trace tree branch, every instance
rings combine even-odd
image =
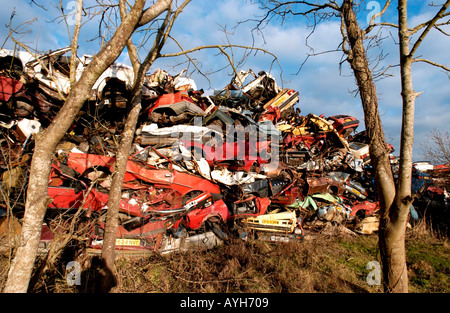
[[[413,58],[412,57],[415,53],[422,42],[431,29],[435,25],[438,20],[444,16],[445,12],[450,5],[450,0],[447,0],[445,4],[443,4],[441,8],[435,16],[429,23],[425,29],[414,44],[413,47],[410,52],[409,57]]]
[[[254,47],[247,46],[243,45],[229,44],[231,45],[208,45],[198,46],[194,48],[178,52],[172,53],[161,54],[160,57],[174,57],[194,52],[205,49],[210,49],[214,48],[219,50],[224,47],[226,48],[229,47],[248,49],[261,51],[268,54],[272,56],[276,59],[279,59],[274,54],[270,52],[265,49]]]
[[[208,45],[198,46],[194,48],[174,53],[161,54],[159,57],[174,57],[182,55],[184,55],[205,49],[219,49],[228,59],[236,75],[238,74],[232,63],[231,57],[226,53],[224,48],[233,48],[231,47],[238,48],[247,49],[261,51],[264,53],[271,55],[277,63],[281,70],[281,65],[279,64],[278,59],[276,55],[264,49],[255,47],[246,46],[242,45],[229,44],[227,45]]]
[[[171,6],[172,0],[158,0],[157,3],[153,4],[150,8],[145,9],[138,24],[138,27],[142,26],[153,20],[165,11],[169,9]]]
[[[442,68],[443,69],[448,72],[450,72],[450,68],[444,65],[431,61],[427,59],[420,58],[416,58],[412,60],[414,61],[412,62],[422,62],[427,63],[436,67]]]
[[[263,8],[267,10],[266,14],[259,20],[255,29],[259,29],[263,22],[270,20],[270,15],[279,15],[284,19],[285,16],[289,14],[294,15],[299,15],[306,16],[313,13],[314,14],[321,12],[328,8],[334,11],[339,12],[340,8],[338,4],[334,1],[329,1],[323,4],[319,4],[308,1],[289,1],[285,2],[275,1],[269,1],[274,4],[271,8],[263,1],[260,2]],[[304,5],[310,7],[310,9],[306,11],[296,12],[291,9],[292,5]],[[330,16],[336,13],[322,13],[326,16]]]
[[[209,78],[204,74],[202,72],[198,67],[193,59],[187,54],[186,55],[187,59],[188,57],[189,62],[191,62],[198,72],[210,82]],[[184,50],[181,45],[176,39],[171,36],[169,36],[170,40],[171,38],[181,50]]]
[[[136,76],[138,72],[140,61],[139,63],[139,58],[137,53],[137,49],[136,47],[133,43],[131,38],[132,37],[128,38],[126,46],[127,46],[128,53],[133,69],[134,75]],[[121,19],[124,19],[127,13],[127,11],[125,3],[126,0],[119,0],[119,6]]]
[[[414,34],[423,28],[427,26],[428,26],[431,21],[429,19],[428,21],[415,26],[415,27],[409,30],[410,31],[410,35],[412,35]],[[448,21],[444,23],[435,24],[435,26],[449,25],[449,21]],[[448,13],[443,14],[440,18],[450,15],[450,12],[446,12]]]
[[[34,53],[24,44],[15,39],[12,35],[12,31],[10,27],[9,32],[9,36],[17,45],[21,47],[25,50],[36,59],[34,60],[37,61],[41,67],[47,71],[49,77],[55,85],[58,94],[61,100],[65,101],[66,97],[60,87],[57,81],[52,74],[52,71],[49,70],[47,66],[45,66],[45,65],[36,53]],[[11,27],[11,25],[8,26]]]
[[[383,8],[380,12],[373,15],[370,20],[369,25],[363,32],[363,36],[364,36],[372,30],[376,25],[375,22],[374,24],[375,19],[381,17],[386,11],[390,4],[390,0],[387,0],[384,7]],[[377,25],[384,24],[386,23],[378,23]]]
[[[439,26],[444,25],[449,25],[450,23],[450,21],[447,22],[442,24],[436,24],[435,27],[438,31],[447,36],[450,36],[450,33],[448,33],[441,29]]]
[[[82,14],[83,4],[83,0],[78,0],[77,3],[76,22],[75,20],[74,32],[72,41],[71,46],[70,71],[70,86],[73,87],[73,86],[76,82],[76,64],[78,45],[79,35],[81,27]]]

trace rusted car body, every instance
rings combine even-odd
[[[117,234],[118,238],[131,240],[119,241],[119,249],[153,249],[158,235],[163,234],[169,229],[177,230],[181,227],[191,231],[196,231],[205,226],[206,221],[225,224],[237,218],[264,214],[271,200],[252,196],[248,197],[244,200],[235,201],[231,207],[227,206],[223,200],[220,188],[211,182],[195,175],[171,169],[156,169],[142,163],[129,160],[126,167],[125,177],[123,183],[123,195],[120,200],[119,209],[121,222]],[[107,210],[108,198],[108,191],[101,191],[97,188],[90,188],[84,178],[101,176],[100,172],[112,171],[115,161],[113,157],[79,153],[69,153],[65,162],[65,166],[71,170],[61,170],[61,165],[54,165],[51,173],[48,193],[52,200],[49,209],[75,209],[82,207],[87,210],[100,213]],[[102,233],[104,229],[104,222],[99,222],[92,232],[91,248],[101,246]],[[66,179],[78,184],[74,187],[67,187]],[[74,176],[67,175],[72,169]],[[100,188],[108,185],[103,184]],[[244,212],[243,207],[247,208]]]
[[[205,158],[206,160],[211,166],[220,164],[223,165],[229,163],[231,169],[235,170],[239,170],[239,169],[248,171],[254,167],[266,163],[270,161],[270,141],[252,142],[248,140],[243,141],[225,142],[217,144],[208,142],[206,144],[196,141],[191,141],[181,140],[181,142],[187,149],[191,151],[196,159]]]

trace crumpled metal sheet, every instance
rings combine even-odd
[[[349,115],[327,116],[311,114],[301,115],[301,109],[295,105],[300,101],[300,92],[280,85],[272,75],[263,71],[256,74],[251,70],[241,71],[224,88],[207,95],[182,71],[175,76],[159,68],[145,79],[142,96],[143,111],[139,120],[123,183],[119,233],[119,249],[154,249],[159,246],[161,252],[190,249],[203,240],[219,244],[208,227],[225,232],[225,224],[233,225],[241,234],[245,232],[238,221],[247,218],[257,221],[271,221],[275,224],[287,219],[274,217],[287,215],[294,217],[285,232],[296,235],[303,234],[305,228],[332,223],[347,225],[364,217],[376,215],[379,206],[371,172],[368,140],[364,132],[355,133],[360,121]],[[82,110],[55,153],[54,170],[50,176],[49,196],[54,199],[49,208],[74,208],[84,203],[84,208],[96,211],[107,210],[107,194],[114,172],[115,154],[126,114],[127,94],[114,89],[111,93],[121,96],[122,107],[110,105],[104,99],[110,96],[103,91],[110,79],[119,79],[117,86],[128,88],[133,78],[129,68],[122,64],[114,64],[103,74],[94,87],[89,105]],[[63,49],[39,58],[54,70],[56,81],[49,85],[41,82],[33,89],[25,81],[5,77],[1,82],[18,84],[16,89],[2,84],[0,90],[2,108],[7,106],[11,115],[12,124],[3,123],[1,128],[6,137],[2,141],[2,149],[13,142],[17,160],[23,155],[31,155],[29,142],[38,131],[45,128],[61,104],[54,102],[56,83],[66,92],[63,64]],[[29,74],[39,81],[45,79],[41,64],[31,56],[22,55],[20,59],[29,63]],[[19,94],[37,99],[28,113],[26,104],[15,103]],[[16,177],[16,173],[2,165],[2,175],[7,179]],[[90,61],[90,56],[82,56],[77,76]],[[416,186],[420,194],[426,186],[421,177]],[[94,238],[93,243],[101,246],[101,235]],[[186,206],[190,207],[190,215],[181,216]],[[23,171],[30,163],[22,162],[18,168]],[[159,219],[170,213],[171,221]],[[18,188],[19,183],[11,183],[8,188]],[[264,226],[256,230],[264,233]],[[89,184],[95,185],[88,193]],[[7,52],[0,50],[0,57]]]

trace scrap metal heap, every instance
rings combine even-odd
[[[172,76],[162,69],[147,76],[142,91],[143,108],[123,181],[116,246],[117,250],[166,252],[212,247],[234,237],[274,241],[296,241],[329,225],[342,225],[354,234],[369,234],[377,229],[379,204],[371,170],[368,139],[364,131],[356,132],[360,122],[350,115],[318,116],[313,114],[301,115],[298,90],[280,87],[271,75],[263,71],[256,74],[251,70],[239,72],[224,89],[209,95],[198,89],[194,81],[180,74]],[[86,247],[94,251],[102,247],[109,189],[114,171],[115,154],[128,109],[129,91],[132,85],[133,70],[122,64],[115,64],[102,75],[94,86],[90,98],[55,151],[49,182],[48,194],[53,200],[49,206],[42,234],[42,248],[46,247],[74,214],[80,215],[80,224],[87,225]],[[35,58],[3,49],[0,54],[1,147],[2,151],[1,167],[3,196],[0,206],[0,215],[14,214],[19,220],[22,216],[28,169],[33,149],[33,135],[50,123],[63,103],[60,96],[67,95],[69,86],[67,48]],[[434,187],[432,177],[417,173],[412,191],[419,196],[427,192],[446,192],[446,188]],[[83,56],[78,63],[77,78],[89,62],[90,56]],[[391,157],[394,173],[398,159]],[[412,217],[418,214],[411,206]]]

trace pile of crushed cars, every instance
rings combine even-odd
[[[365,131],[356,132],[360,122],[350,115],[320,116],[312,114],[302,115],[299,106],[299,91],[280,87],[271,75],[263,71],[256,74],[252,70],[238,72],[226,87],[208,95],[182,72],[173,76],[159,69],[147,76],[142,89],[142,110],[123,181],[116,249],[123,251],[154,251],[162,253],[212,247],[233,238],[252,238],[269,241],[297,241],[332,224],[341,225],[354,234],[370,234],[378,228],[379,203],[371,169],[368,141]],[[89,251],[100,251],[102,246],[109,191],[120,134],[127,116],[129,92],[133,82],[133,71],[130,66],[115,63],[102,74],[94,86],[90,98],[55,151],[49,182],[48,193],[51,199],[42,233],[42,248],[48,246],[69,216],[82,212],[79,223],[89,225],[84,241]],[[2,198],[0,202],[0,215],[13,214],[19,221],[23,214],[27,176],[33,149],[33,135],[53,121],[70,89],[68,47],[36,57],[26,52],[0,50],[0,107]],[[445,186],[435,187],[431,175],[417,171],[412,190],[417,195],[428,192],[447,194]],[[77,60],[76,79],[80,76],[92,57],[85,55]],[[411,206],[411,214],[415,219],[418,213]],[[392,157],[393,170],[397,165],[397,158]],[[443,167],[440,171],[448,171],[450,167]]]

